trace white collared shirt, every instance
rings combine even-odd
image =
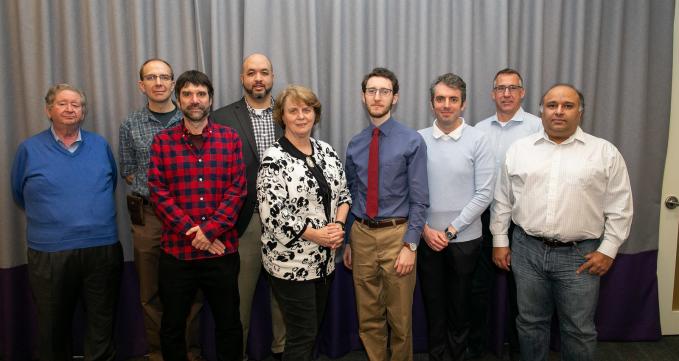
[[[438,120],[434,119],[434,125],[432,128],[432,136],[436,139],[441,139],[445,141],[451,140],[457,140],[462,136],[462,131],[466,124],[464,118],[460,117],[461,123],[456,129],[448,133],[444,133],[439,127],[438,124]]]
[[[496,185],[494,201],[492,206],[490,227],[493,237],[493,247],[507,247],[509,243],[507,232],[511,219],[530,235],[568,241],[603,238],[598,251],[613,258],[629,234],[633,214],[631,186],[625,162],[618,150],[609,142],[586,133],[579,126],[575,133],[561,144],[551,142],[544,131],[518,140],[509,148]]]

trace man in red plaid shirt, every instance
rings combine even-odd
[[[161,325],[161,349],[165,361],[186,360],[185,334],[186,319],[198,289],[201,289],[213,313],[215,324],[215,339],[218,359],[238,361],[242,353],[242,332],[239,314],[239,298],[237,280],[239,263],[237,231],[234,226],[246,195],[245,167],[242,159],[240,139],[234,129],[211,122],[208,116],[212,104],[213,87],[206,74],[193,70],[184,73],[177,79],[175,91],[178,105],[184,116],[179,124],[156,135],[152,144],[148,180],[150,199],[163,226],[159,267],[159,293],[164,309]]]

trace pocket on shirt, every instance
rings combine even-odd
[[[408,178],[405,161],[395,160],[381,165],[380,178],[380,182],[383,186],[382,188],[385,194],[380,194],[380,197],[402,197],[407,194]]]

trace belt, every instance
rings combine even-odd
[[[583,241],[568,241],[568,242],[557,240],[559,239],[543,237],[531,236],[533,238],[543,243],[545,246],[553,248],[564,247],[572,247]]]
[[[132,196],[133,195],[142,199],[143,206],[144,205],[149,206],[151,204],[148,198],[136,192],[132,192]]]
[[[406,223],[408,218],[392,218],[381,220],[362,219],[357,217],[356,216],[355,220],[360,223],[364,224],[370,228],[383,228],[390,227]]]

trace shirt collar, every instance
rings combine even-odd
[[[391,131],[396,125],[395,119],[394,121],[392,116],[383,123],[378,127],[380,131],[380,133],[385,134],[383,135],[388,136]],[[373,129],[376,128],[372,122],[371,122],[369,128],[365,128],[371,133],[372,133]]]
[[[510,120],[509,120],[505,123],[508,124],[511,122],[523,122],[525,117],[525,112],[521,106],[515,113]],[[496,123],[501,126],[498,116],[496,112],[491,121]]]
[[[249,113],[251,114],[249,115],[258,115],[255,110],[255,108],[251,107],[247,100],[247,98],[244,98],[245,103]],[[273,110],[274,105],[275,101],[273,97],[271,97],[270,106],[262,110],[265,112],[272,112]]]
[[[201,135],[205,138],[209,136],[213,131],[213,126],[214,126],[210,118],[208,118],[208,121],[206,125],[203,129]],[[192,135],[186,127],[184,122],[184,118],[183,117],[180,121],[180,128],[182,137],[186,138]]]
[[[561,143],[562,145],[571,143],[577,140],[582,143],[586,143],[586,133],[578,126],[574,134],[573,134],[567,139]],[[544,129],[542,132],[535,133],[533,136],[534,138],[534,144],[537,144],[539,142],[547,142],[551,143],[556,144],[556,143],[549,139],[549,137]]]
[[[436,139],[441,139],[445,140],[452,139],[457,141],[462,135],[463,128],[467,125],[463,117],[460,117],[462,123],[456,129],[448,133],[444,133],[437,125],[437,119],[434,120],[433,131],[432,135]]]
[[[50,129],[51,133],[56,141],[65,148],[68,149],[63,141],[59,138],[54,129],[53,125],[50,125]],[[77,137],[75,141],[71,147],[76,144],[82,141],[81,132],[79,126],[78,128],[78,132]]]

